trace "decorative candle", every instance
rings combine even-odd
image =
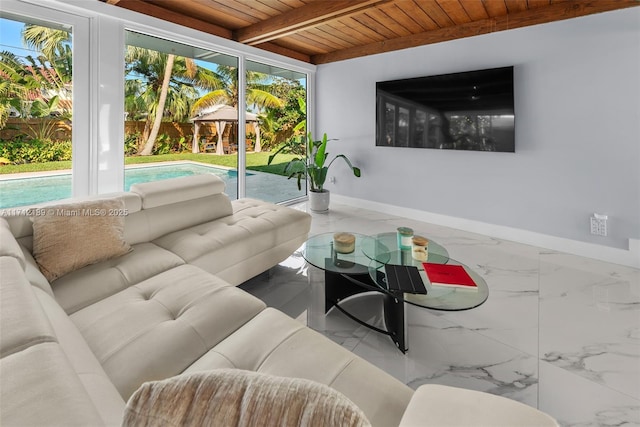
[[[355,249],[355,236],[350,233],[340,232],[334,234],[333,238],[334,242],[334,248],[336,252],[345,254],[353,252]]]
[[[398,227],[397,230],[397,234],[398,246],[400,250],[404,249],[406,250],[411,249],[412,245],[411,239],[412,239],[414,231],[410,228],[406,227]]]
[[[428,239],[421,236],[414,236],[412,239],[412,256],[415,260],[422,261],[427,261],[428,255]]]

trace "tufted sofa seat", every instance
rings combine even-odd
[[[298,248],[301,244],[299,236],[309,232],[306,222],[294,221],[290,214],[283,214],[291,210],[282,206],[271,204],[252,199],[243,199],[232,202],[233,213],[216,221],[204,223],[184,230],[175,231],[153,241],[153,243],[177,255],[189,264],[195,265],[234,284],[238,284],[264,271],[266,265],[271,264],[270,258],[286,259],[292,252],[292,247]],[[242,263],[234,262],[242,258]]]
[[[103,368],[123,397],[128,398],[142,383],[150,378],[167,378],[183,371],[211,348],[238,329],[265,308],[262,302],[226,282],[191,265],[182,265],[157,275],[74,313],[70,316]]]

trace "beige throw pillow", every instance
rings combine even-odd
[[[32,217],[33,225],[33,254],[44,276],[51,282],[68,273],[88,265],[125,254],[132,249],[124,239],[124,222],[126,210],[122,199],[88,201],[50,206],[37,210],[38,215]]]
[[[370,425],[363,412],[341,393],[325,385],[304,379],[279,377],[235,369],[218,369],[211,371],[181,375],[161,381],[144,383],[131,397],[126,406],[123,423],[123,427],[180,426],[250,427],[257,426],[364,427]]]

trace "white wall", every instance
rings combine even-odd
[[[488,224],[497,230],[518,232],[566,239],[627,250],[631,239],[640,239],[640,7],[399,51],[318,66],[317,77],[317,129],[339,139],[329,148],[332,153],[345,152],[363,171],[363,177],[357,181],[339,164],[328,173],[336,178],[336,183],[328,187],[344,201],[365,200],[378,207],[399,206],[441,222],[466,223],[469,229]],[[375,146],[375,82],[379,81],[496,67],[515,65],[516,153],[472,152]],[[594,212],[608,214],[610,228],[608,237],[591,236],[589,232],[589,217]]]

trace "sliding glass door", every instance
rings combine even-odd
[[[126,31],[125,78],[125,191],[134,183],[201,173],[214,173],[226,181],[226,192],[233,198],[245,196],[275,202],[284,202],[306,195],[305,185],[298,189],[296,181],[288,180],[284,169],[290,159],[304,154],[304,144],[292,146],[292,141],[298,141],[306,132],[307,79],[305,74],[253,61],[245,61],[243,79],[239,78],[240,58],[132,31]],[[269,156],[284,144],[295,148],[281,151],[269,165]],[[239,102],[241,87],[245,87],[243,102]]]
[[[306,182],[302,181],[300,189],[295,179],[288,180],[286,166],[291,159],[305,155],[305,145],[301,138],[307,133],[307,75],[296,71],[253,61],[246,61],[246,81],[245,148],[247,169],[246,180],[246,196],[278,203],[297,199],[306,195]],[[269,162],[270,157],[279,150],[278,154]]]
[[[191,46],[132,31],[127,31],[124,75],[125,135],[125,190],[129,190],[130,184],[204,173],[213,173],[226,181],[226,191],[233,199],[238,197],[238,156],[236,128],[238,121],[238,58],[209,50]]]

